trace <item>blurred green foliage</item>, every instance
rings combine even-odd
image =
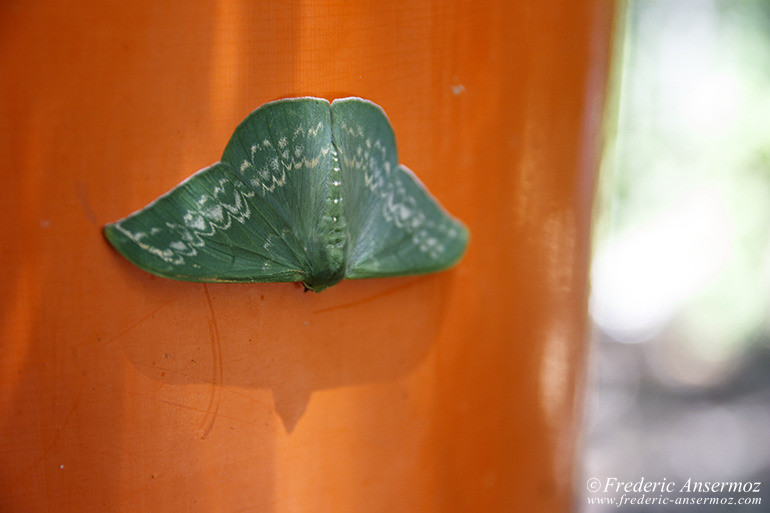
[[[660,302],[678,294],[682,296],[670,310],[664,330],[675,330],[691,350],[703,358],[720,360],[737,356],[752,343],[767,340],[770,239],[770,2],[723,0],[644,0],[627,2],[613,81],[617,98],[609,126],[610,134],[603,163],[596,223],[594,283],[617,282],[616,297],[632,297],[644,293],[629,285],[624,292],[622,274],[639,272],[650,278],[645,282],[656,287]],[[632,246],[631,257],[611,275],[603,266],[614,257],[613,248],[645,233],[647,245]],[[686,294],[666,287],[700,266],[702,273],[688,281]],[[616,299],[592,297],[592,305]],[[662,236],[665,229],[676,230],[677,237]],[[593,292],[607,295],[606,286],[597,286]]]

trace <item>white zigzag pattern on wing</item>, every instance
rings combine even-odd
[[[331,144],[321,148],[315,156],[303,155],[307,151],[302,143],[318,136],[325,125],[320,120],[315,127],[305,129],[301,123],[290,136],[281,136],[277,144],[279,151],[266,139],[260,143],[251,145],[249,158],[242,161],[239,170],[241,176],[256,190],[263,196],[274,191],[287,183],[287,173],[294,172],[304,169],[315,169],[331,149]],[[255,163],[258,156],[264,152],[269,152],[274,155],[266,164],[257,169]]]
[[[391,178],[391,164],[386,160],[387,150],[379,139],[373,142],[371,138],[365,138],[362,126],[351,127],[343,124],[342,128],[353,138],[362,140],[363,144],[357,147],[353,156],[343,156],[344,166],[364,172],[364,182],[368,189],[383,200],[381,214],[385,220],[406,231],[411,237],[412,241],[422,253],[427,253],[431,258],[438,259],[444,253],[445,247],[434,234],[443,232],[451,237],[457,237],[456,231],[450,222],[446,220],[436,223],[419,210],[415,198],[409,195],[401,182]]]
[[[165,262],[174,265],[185,265],[185,257],[194,257],[206,243],[202,237],[212,237],[216,231],[229,229],[233,220],[243,225],[251,215],[248,203],[244,198],[253,197],[255,192],[239,182],[234,183],[225,177],[220,179],[211,194],[204,194],[199,197],[197,209],[188,209],[182,218],[183,224],[165,222],[165,228],[153,227],[150,231],[150,235],[143,231],[133,232],[125,228],[119,221],[115,227],[144,250],[160,258]],[[160,248],[147,241],[160,233],[166,234],[170,232],[179,234],[181,238],[170,242],[167,248]]]

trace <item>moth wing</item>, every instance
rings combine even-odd
[[[164,277],[188,281],[258,282],[299,281],[303,277],[303,266],[299,251],[299,244],[287,223],[273,213],[252,188],[248,187],[227,164],[220,162],[200,171],[142,209],[125,218],[105,226],[104,233],[109,242],[127,259],[144,270]]]
[[[316,233],[316,217],[322,210],[333,158],[329,102],[320,99],[300,98],[271,102],[258,108],[239,124],[224,151],[222,161],[197,173],[168,193],[135,214],[105,227],[105,235],[121,254],[143,269],[165,277],[191,281],[261,282],[302,281],[310,268],[309,258],[322,235]]]
[[[326,265],[326,248],[329,241],[328,225],[320,222],[326,213],[332,187],[331,170],[336,167],[336,151],[332,143],[332,128],[330,103],[323,99],[306,97],[280,100],[266,104],[254,111],[239,125],[225,148],[222,158],[255,193],[255,199],[265,204],[273,217],[279,219],[283,226],[289,227],[297,243],[304,269],[312,273]]]
[[[447,212],[409,169],[398,164],[398,157],[393,130],[384,112],[371,102],[357,98],[349,98],[332,102],[333,137],[338,151],[343,180],[345,213],[349,232],[349,247],[346,277],[354,279],[419,274],[438,271],[451,267],[462,257],[468,242],[468,230],[462,223]]]

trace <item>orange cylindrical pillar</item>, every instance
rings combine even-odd
[[[214,2],[27,2],[0,5],[0,151],[2,158],[2,305],[0,312],[0,508],[4,511],[287,511],[344,512],[564,511],[569,508],[578,392],[584,359],[589,222],[597,158],[596,141],[605,85],[612,5],[608,0],[480,1],[333,0],[285,2],[225,0]],[[168,281],[140,271],[114,253],[102,238],[100,227],[143,206],[193,172],[217,160],[234,127],[248,112],[269,100],[296,95],[365,97],[384,107],[394,125],[401,159],[447,207],[471,228],[471,242],[465,259],[454,270],[430,276],[344,282],[318,295],[289,284],[209,285]]]

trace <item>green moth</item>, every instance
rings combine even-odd
[[[105,236],[118,252],[142,269],[166,278],[202,282],[302,282],[306,288],[318,292],[346,278],[353,279],[422,274],[450,268],[462,257],[468,242],[468,229],[440,206],[410,170],[399,164],[393,130],[383,110],[374,103],[356,97],[332,101],[307,97],[279,100],[262,105],[240,123],[225,148],[221,161],[203,169],[142,209],[103,228]]]

